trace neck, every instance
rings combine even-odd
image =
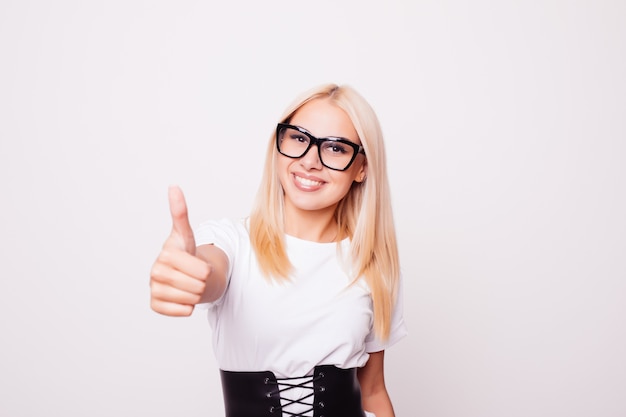
[[[335,210],[335,206],[320,210],[311,211],[299,209],[287,204],[285,206],[285,232],[289,235],[300,239],[322,243],[338,241],[338,226],[334,216]]]

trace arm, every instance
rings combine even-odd
[[[196,303],[213,301],[220,297],[226,288],[228,265],[228,259],[222,250],[212,245],[202,245],[196,249],[194,235],[188,220],[187,207],[181,190],[177,186],[169,189],[169,200],[173,226],[172,230],[152,268],[150,276],[151,300],[151,308],[158,313],[170,316],[190,316]]]
[[[201,303],[212,302],[221,297],[226,288],[229,263],[227,256],[221,249],[211,244],[198,246],[196,250],[196,256],[211,266],[210,280],[208,281],[200,300]]]
[[[385,385],[384,376],[384,350],[379,352],[371,353],[368,361],[364,367],[358,370],[358,378],[361,386],[362,402],[364,410],[374,413],[378,417],[395,417],[392,405]]]

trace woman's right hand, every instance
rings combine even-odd
[[[207,281],[212,271],[210,264],[196,256],[196,247],[193,231],[189,223],[187,207],[184,196],[180,188],[172,185],[169,189],[169,203],[173,226],[171,232],[151,269],[150,278],[151,300],[151,308],[158,313],[170,316],[189,316],[193,311],[194,307],[201,299],[206,287]]]

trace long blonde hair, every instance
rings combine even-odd
[[[340,236],[350,238],[350,251],[355,280],[363,276],[370,289],[374,312],[374,327],[376,335],[383,340],[387,339],[390,331],[391,317],[398,289],[400,270],[396,236],[391,206],[383,136],[376,114],[364,98],[351,87],[326,84],[309,90],[296,99],[286,110],[281,118],[281,122],[288,122],[299,108],[311,100],[323,98],[332,100],[333,104],[345,111],[351,120],[364,148],[368,164],[367,179],[361,183],[354,182],[347,195],[340,201],[335,214]],[[267,150],[265,167],[261,183],[250,218],[250,229],[251,243],[255,251],[260,269],[266,277],[277,280],[288,279],[292,266],[285,251],[284,228],[284,194],[277,174],[275,132],[270,139]]]

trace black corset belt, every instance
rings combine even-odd
[[[315,417],[366,417],[362,408],[360,387],[357,377],[356,368],[346,369],[341,369],[331,365],[316,366],[312,375],[306,377],[292,378],[277,378],[271,371],[257,372],[244,372],[220,371],[224,398],[226,417],[297,417],[313,415]],[[294,388],[303,389],[310,392],[297,400],[288,400],[288,392]],[[297,413],[293,411],[296,404],[301,408]]]

